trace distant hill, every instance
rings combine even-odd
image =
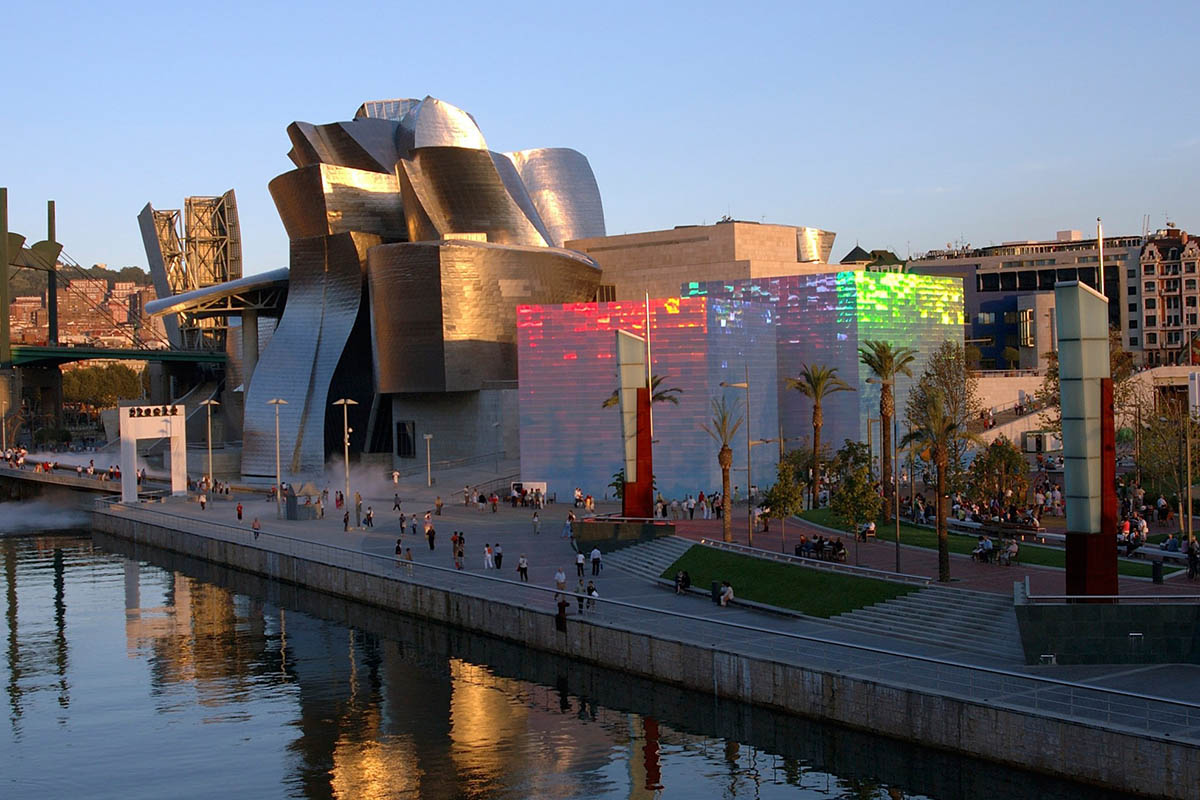
[[[115,270],[94,266],[83,270],[87,277],[107,280],[110,287],[116,282],[132,282],[139,285],[150,286],[151,280],[150,274],[137,266],[130,266]],[[10,296],[44,294],[47,284],[47,274],[40,270],[26,269],[13,270],[10,282]],[[81,278],[80,272],[73,268],[59,268],[59,285],[62,286],[65,281]]]

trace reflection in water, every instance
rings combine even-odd
[[[84,538],[2,539],[8,640],[4,680],[8,688],[11,734],[0,739],[6,796],[95,795],[97,785],[122,798],[234,796],[328,798],[650,798],[663,797],[938,798],[1099,797],[1097,793],[802,720],[721,702],[328,597],[101,537],[106,553]]]

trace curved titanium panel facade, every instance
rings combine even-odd
[[[378,392],[383,393],[468,391],[479,389],[485,380],[516,380],[516,306],[532,303],[576,303],[593,297],[601,275],[593,261],[571,251],[552,248],[499,246],[465,241],[389,244],[370,249],[367,266]]]
[[[589,162],[580,152],[567,148],[541,148],[506,154],[515,166],[543,223],[548,231],[551,245],[561,247],[568,240],[605,236],[605,223],[600,193]]]
[[[244,475],[275,476],[275,408],[266,402],[274,397],[289,401],[278,409],[282,436],[282,470],[285,475],[309,475],[324,472],[324,423],[331,380],[360,309],[362,281],[361,259],[366,249],[380,240],[376,236],[344,233],[291,240],[289,300],[274,334],[264,350],[245,394],[242,469]],[[363,367],[367,368],[367,357],[363,353]]]
[[[450,147],[427,147],[414,150],[410,159],[401,159],[398,169],[403,171],[403,180],[407,180],[439,238],[458,233],[487,233],[489,243],[517,245],[547,246],[546,240],[509,193],[488,151]],[[408,224],[410,231],[414,226],[411,220]]]
[[[321,163],[304,167],[282,174],[271,181],[268,187],[289,238],[296,239],[354,231],[373,233],[386,238],[399,239],[406,238],[404,214],[399,185],[395,175],[356,169]]]
[[[400,121],[401,128],[411,133],[411,148],[438,147],[456,147],[470,149],[487,150],[487,144],[473,117],[467,112],[451,104],[426,95],[420,103],[410,109]]]
[[[366,118],[358,120],[320,125],[294,121],[286,130],[294,146],[289,155],[295,164],[300,167],[318,163],[332,164],[361,170],[391,173],[400,154],[397,150],[396,139],[398,123],[392,121]]]

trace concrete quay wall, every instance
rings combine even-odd
[[[557,630],[553,615],[523,606],[369,574],[145,522],[132,515],[95,512],[93,527],[115,536],[323,592],[511,641],[542,651],[744,703],[831,722],[935,748],[1127,792],[1165,798],[1191,798],[1200,782],[1200,749],[1186,743],[1099,727],[1083,721],[1046,716],[873,681],[606,626],[602,622],[569,617],[565,634]]]

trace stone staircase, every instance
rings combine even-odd
[[[833,617],[829,621],[839,627],[884,636],[901,638],[931,646],[978,654],[1014,663],[1022,663],[1024,658],[1011,596],[934,586],[930,586],[897,598]]]
[[[614,567],[630,574],[653,580],[659,579],[664,570],[696,543],[679,537],[672,536],[657,539],[641,544],[624,547],[603,555],[605,568]]]
[[[936,586],[929,586],[897,598],[833,617],[823,621],[840,629],[915,642],[927,647],[975,654],[1014,664],[1023,663],[1023,654],[1011,596]],[[667,537],[623,548],[604,556],[605,565],[648,580],[658,580],[665,569],[697,542],[677,537]]]

